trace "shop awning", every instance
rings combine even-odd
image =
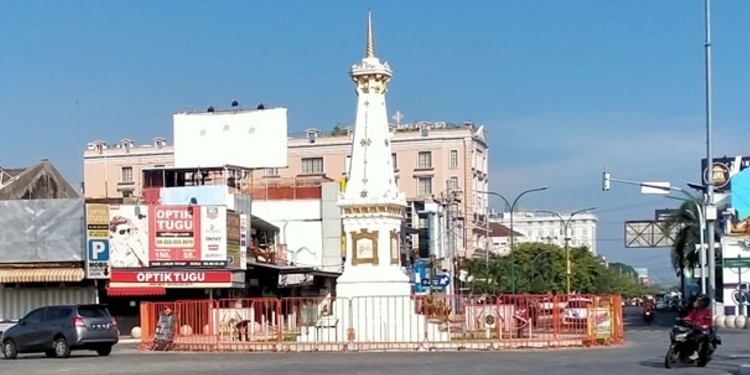
[[[251,222],[250,224],[252,228],[261,229],[259,230],[270,232],[279,232],[279,228],[276,226],[266,221],[259,217],[255,216],[251,216]]]
[[[33,283],[56,282],[81,282],[84,278],[85,274],[83,268],[6,268],[0,270],[0,283],[6,284],[13,283]]]
[[[166,295],[166,288],[160,287],[125,287],[119,288],[107,287],[107,295],[110,296],[161,296]]]
[[[283,265],[268,263],[249,263],[249,266],[254,267],[261,267],[276,270],[281,274],[310,274],[321,277],[330,277],[335,278],[341,275],[341,272],[328,271],[320,270],[313,267],[301,266]]]

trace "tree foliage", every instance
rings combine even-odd
[[[700,234],[701,228],[697,203],[693,201],[685,201],[677,211],[666,219],[664,227],[664,231],[668,233],[677,232],[671,254],[672,265],[675,270],[677,276],[684,276],[684,269],[691,269],[700,265],[699,254],[696,250],[696,245],[700,243]]]
[[[665,233],[671,233],[676,232],[675,241],[671,253],[671,262],[677,276],[680,276],[680,290],[685,291],[685,278],[686,274],[685,270],[690,270],[700,267],[700,252],[696,250],[696,246],[700,244],[701,231],[700,214],[699,209],[700,202],[692,200],[688,200],[683,203],[678,210],[667,218],[663,229]],[[716,267],[715,271],[718,276],[722,275],[721,268],[721,258],[722,260],[721,248],[717,248],[715,252]],[[721,241],[720,231],[716,229],[714,240],[718,242]],[[716,298],[723,298],[720,291]]]
[[[468,270],[471,277],[470,285],[472,293],[487,293],[491,294],[512,293],[513,272],[515,276],[515,292],[519,294],[541,294],[546,293],[563,294],[567,293],[566,259],[566,251],[558,246],[544,243],[526,243],[516,247],[512,256],[490,258],[486,263],[484,259],[473,259],[468,262]],[[588,294],[618,294],[629,297],[652,293],[653,289],[640,283],[634,272],[623,272],[623,268],[608,267],[604,264],[585,247],[570,248],[572,292]]]

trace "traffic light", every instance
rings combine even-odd
[[[611,186],[611,176],[610,172],[606,171],[604,171],[602,175],[602,190],[605,191],[609,191]]]

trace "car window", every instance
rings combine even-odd
[[[108,312],[105,307],[101,306],[93,305],[89,305],[85,306],[78,306],[78,314],[85,318],[104,318],[108,316]]]
[[[23,318],[24,322],[33,324],[37,323],[41,323],[44,319],[45,313],[46,308],[42,308],[35,310],[26,315],[27,316]]]
[[[67,307],[57,307],[53,308],[51,307],[47,309],[46,319],[44,319],[48,321],[62,319],[69,317],[72,313],[72,309]]]

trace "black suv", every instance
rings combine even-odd
[[[19,353],[44,353],[49,357],[65,358],[70,356],[71,350],[92,350],[103,356],[110,355],[113,346],[119,341],[119,331],[116,321],[104,305],[60,305],[42,307],[31,311],[15,325],[7,329],[0,339],[3,354],[6,359],[15,359]]]

